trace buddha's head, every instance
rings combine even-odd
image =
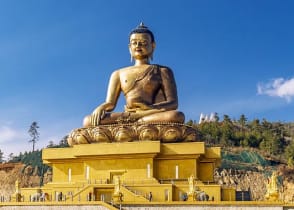
[[[155,48],[155,42],[153,33],[142,23],[138,26],[138,27],[131,31],[129,38],[129,50],[132,58],[139,60],[146,59],[152,59],[153,52]]]

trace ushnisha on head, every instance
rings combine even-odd
[[[148,27],[143,24],[145,23],[141,22],[137,27],[130,32],[129,38],[129,40],[132,34],[136,34],[145,33],[150,35],[152,43],[153,42],[155,42],[154,36],[152,32],[153,31],[150,31]]]
[[[131,60],[139,61],[143,61],[143,63],[149,63],[149,60],[152,60],[155,47],[156,46],[153,33],[142,23],[140,23],[140,25],[136,28],[132,30],[129,36],[129,49],[131,56]]]

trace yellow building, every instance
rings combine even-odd
[[[142,203],[151,201],[161,202],[182,201],[188,199],[187,194],[189,190],[189,177],[193,177],[193,185],[194,193],[193,200],[197,200],[197,193],[203,192],[208,195],[210,200],[220,201],[226,199],[221,197],[221,186],[214,183],[213,175],[215,168],[220,165],[220,148],[216,147],[206,148],[204,142],[161,143],[158,141],[139,141],[135,142],[113,143],[86,144],[76,145],[69,148],[48,148],[43,150],[43,162],[51,166],[53,171],[53,177],[52,182],[47,184],[41,188],[37,194],[35,188],[27,188],[20,190],[26,201],[32,200],[32,196],[39,196],[46,195],[46,199],[54,201],[62,200],[83,201],[92,200],[110,202],[126,202]],[[151,192],[152,198],[149,197]]]

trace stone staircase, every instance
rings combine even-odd
[[[148,198],[148,194],[145,192],[140,191],[132,189],[130,186],[123,185],[125,186],[122,186],[122,191],[124,194],[128,194],[130,196],[134,197],[134,200],[142,202],[149,202]]]

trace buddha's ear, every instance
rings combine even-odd
[[[153,54],[156,47],[156,43],[154,42],[152,42],[152,51],[149,57],[149,58],[152,62],[153,58]]]
[[[152,42],[152,46],[153,52],[156,47],[156,43],[154,42]]]
[[[130,59],[131,63],[133,63],[133,58],[131,48],[129,43],[129,47]]]
[[[129,52],[132,58],[132,56],[131,45],[129,43],[128,47],[129,45]]]

